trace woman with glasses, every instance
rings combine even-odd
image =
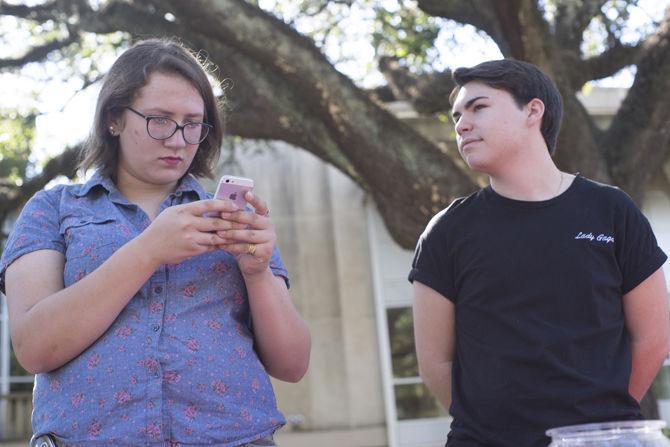
[[[202,63],[177,43],[158,40],[141,41],[119,57],[108,73],[99,95],[94,126],[80,167],[97,171],[85,184],[61,186],[37,193],[25,206],[6,245],[0,264],[0,289],[6,292],[13,343],[18,360],[35,375],[32,445],[262,446],[275,445],[271,436],[285,421],[277,407],[268,374],[285,381],[298,381],[307,370],[310,346],[309,331],[289,299],[287,273],[275,246],[276,234],[265,202],[250,192],[245,197],[253,209],[239,209],[230,201],[212,199],[195,178],[211,175],[222,141],[222,124],[214,95]]]

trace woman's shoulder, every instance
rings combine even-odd
[[[75,198],[81,196],[86,185],[81,183],[71,183],[69,184],[59,184],[47,187],[34,194],[31,200],[46,201],[53,203]]]
[[[22,210],[22,214],[36,214],[42,216],[52,214],[55,216],[59,216],[66,210],[77,208],[82,210],[88,208],[86,205],[86,197],[95,185],[87,183],[64,183],[49,186],[37,192],[27,201]]]

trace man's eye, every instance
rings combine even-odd
[[[477,111],[478,110],[485,108],[486,106],[482,104],[478,104],[473,107],[473,110]]]

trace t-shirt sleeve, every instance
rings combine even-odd
[[[445,211],[434,217],[428,225],[418,241],[408,279],[412,282],[417,281],[431,288],[455,303],[456,298],[455,283],[453,274],[454,270],[449,252],[448,236],[445,226]]]
[[[662,266],[668,257],[659,246],[648,220],[628,196],[625,196],[624,216],[620,221],[622,226],[619,230],[617,236],[624,239],[617,246],[617,259],[622,275],[622,294],[628,293],[641,283]]]
[[[65,243],[60,231],[58,208],[55,204],[56,193],[40,191],[27,202],[15,223],[3,250],[0,260],[0,291],[5,294],[5,275],[7,267],[17,259],[26,254],[37,250],[48,249],[56,250],[65,253]]]

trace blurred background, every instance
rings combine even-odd
[[[410,286],[406,279],[416,241],[430,217],[456,199],[484,185],[487,179],[469,172],[459,158],[449,115],[450,70],[508,56],[537,64],[555,79],[566,104],[556,160],[561,169],[619,186],[635,199],[652,223],[662,249],[670,253],[670,97],[670,2],[666,0],[447,0],[144,0],[0,1],[0,226],[4,241],[25,201],[40,189],[86,177],[76,171],[76,154],[89,129],[101,78],[118,54],[138,39],[157,36],[177,37],[217,67],[212,82],[224,100],[228,127],[218,174],[237,174],[255,178],[257,193],[269,201],[283,257],[291,274],[291,295],[312,330],[313,347],[310,371],[299,384],[274,383],[279,403],[289,422],[277,437],[283,446],[424,447],[444,445],[449,425],[448,415],[430,395],[419,379],[414,351]],[[13,358],[4,300],[0,320],[0,440],[22,446],[30,435],[32,379]],[[646,417],[670,420],[670,367],[663,368],[643,405]],[[205,181],[212,192],[214,180]]]

